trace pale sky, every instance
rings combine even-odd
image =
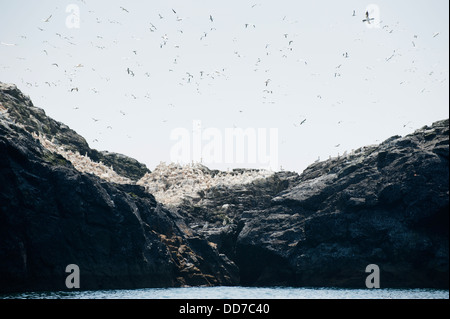
[[[66,124],[86,138],[92,148],[125,154],[145,163],[151,171],[161,161],[170,162],[170,153],[177,141],[169,139],[174,130],[183,128],[192,133],[194,121],[201,121],[202,129],[211,128],[224,135],[229,128],[278,130],[278,166],[299,173],[318,158],[322,160],[365,145],[376,144],[393,135],[406,135],[423,126],[448,117],[449,91],[449,2],[444,0],[420,1],[253,1],[240,0],[224,1],[99,1],[10,1],[0,0],[0,81],[15,84],[51,117]],[[203,163],[211,168],[262,167],[261,163]],[[79,10],[79,28],[70,28],[66,8],[73,3]],[[379,10],[370,12],[380,28],[370,28],[363,21],[368,5]]]

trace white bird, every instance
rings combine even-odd
[[[52,15],[51,15],[46,19],[42,21],[45,22],[49,22],[50,18],[51,20]]]
[[[374,18],[369,18],[369,13],[367,10],[365,14],[366,18],[361,21],[364,22],[368,22],[366,23],[370,24],[370,21],[374,20]]]
[[[128,68],[127,69],[127,73],[133,76],[134,78],[135,75],[133,71]]]
[[[150,26],[151,24],[150,29],[152,32],[153,32],[158,29],[156,27],[153,23],[150,22]]]
[[[16,46],[16,44],[10,43],[1,42],[2,45],[9,46]]]

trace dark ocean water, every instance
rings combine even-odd
[[[1,299],[449,299],[449,290],[425,289],[355,289],[321,288],[300,288],[278,287],[263,288],[257,287],[191,287],[187,288],[159,288],[108,290],[82,291],[37,292],[32,292],[4,295],[0,295]]]

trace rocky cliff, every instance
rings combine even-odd
[[[156,287],[167,287],[189,285],[229,285],[238,283],[238,271],[235,265],[204,239],[193,234],[179,215],[156,202],[153,196],[145,191],[142,186],[110,183],[94,175],[78,171],[71,163],[57,153],[52,153],[42,146],[39,140],[29,133],[30,127],[9,114],[10,110],[29,113],[30,118],[41,111],[33,107],[30,100],[25,97],[14,86],[0,86],[0,102],[2,106],[0,123],[0,291],[39,290],[65,290],[65,267],[69,264],[78,264],[81,275],[81,285],[83,289]],[[62,137],[72,136],[79,137],[66,127]],[[83,145],[81,139],[66,145]]]
[[[14,86],[0,84],[0,290],[64,289],[65,266],[73,262],[80,266],[83,289],[195,285],[264,285],[365,287],[365,268],[369,263],[380,266],[382,287],[448,287],[449,120],[434,123],[403,137],[395,136],[378,145],[364,147],[344,156],[312,164],[302,173],[237,169],[230,172],[219,172],[198,164],[186,166],[160,164],[152,173],[136,160],[90,149],[85,140],[65,125],[49,118]]]
[[[449,183],[449,121],[445,120],[423,128],[405,137],[395,136],[378,145],[362,148],[350,155],[311,165],[300,176],[296,184],[272,198],[270,208],[247,211],[242,217],[243,227],[236,240],[236,262],[241,270],[241,279],[243,283],[255,285],[290,284],[305,286],[342,286],[365,287],[361,279],[368,264],[377,264],[381,271],[381,282],[384,287],[448,287]],[[255,257],[262,261],[249,263],[248,255],[260,251]],[[262,260],[271,260],[267,264]]]

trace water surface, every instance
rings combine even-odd
[[[302,288],[280,287],[199,287],[190,287],[188,288],[156,288],[134,289],[82,291],[33,292],[3,295],[0,295],[0,298],[29,299],[449,299],[449,290],[425,289],[352,289],[330,288]]]

